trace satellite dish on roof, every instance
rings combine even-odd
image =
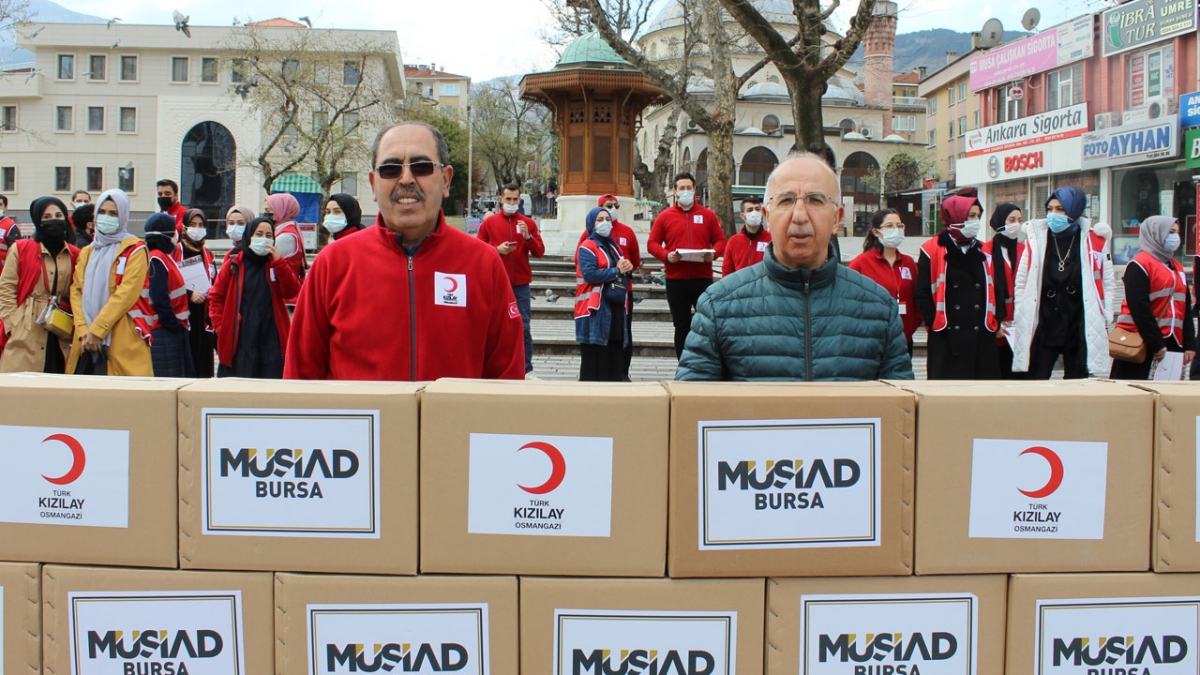
[[[1001,22],[997,19],[993,18],[986,21],[980,33],[980,47],[987,49],[997,46],[1001,43],[1003,35],[1003,28]]]
[[[1035,30],[1040,20],[1040,13],[1038,9],[1034,8],[1030,8],[1022,17],[1021,24],[1025,30],[1032,32]]]

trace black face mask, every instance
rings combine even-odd
[[[275,219],[274,214],[270,213],[265,213],[260,216],[269,221],[273,226],[275,223]]]
[[[44,220],[35,227],[45,241],[57,242],[64,241],[67,235],[68,228],[66,220]]]
[[[157,202],[160,208],[160,210],[165,211],[169,209],[174,203],[174,199],[171,197],[161,196],[157,198]]]

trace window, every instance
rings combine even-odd
[[[761,129],[765,132],[770,133],[779,130],[780,124],[778,117],[774,115],[768,115],[763,118]]]
[[[974,128],[980,128],[980,120],[981,114],[979,110],[976,110],[974,114]]]
[[[1009,94],[1011,85],[996,90],[996,122],[1000,123],[1018,119],[1023,116],[1024,109],[1023,100],[1013,99]]]
[[[17,129],[17,106],[13,105],[5,105],[0,112],[0,131],[7,132],[15,132]]]
[[[55,167],[55,186],[54,190],[57,192],[67,192],[71,190],[71,167]]]
[[[326,64],[318,64],[315,68],[315,79],[318,84],[329,84],[330,67]]]
[[[460,95],[460,84],[456,83],[441,83],[439,86],[439,96],[444,96],[451,97]]]
[[[358,188],[357,185],[357,173],[352,172],[348,172],[343,174],[341,181],[341,192],[352,195],[357,195]]]
[[[949,133],[947,138],[952,139],[955,135],[955,121],[952,119],[949,123]]]
[[[1052,110],[1063,108],[1082,103],[1083,89],[1083,64],[1078,64],[1050,73],[1047,77],[1047,110]]]
[[[343,125],[344,131],[348,134],[355,134],[358,132],[359,122],[359,117],[358,113],[346,113],[343,117]]]
[[[134,193],[134,181],[135,169],[131,167],[126,168],[122,168],[118,169],[118,188],[128,193]]]
[[[299,71],[300,65],[298,60],[292,59],[288,59],[282,62],[282,72],[285,77],[294,75]]]
[[[137,131],[137,109],[133,107],[120,107],[120,117],[119,122],[120,126],[119,131],[126,133],[133,133]]]
[[[343,78],[343,83],[347,85],[359,85],[362,79],[362,75],[359,61],[348,60],[344,61]]]
[[[958,88],[958,99],[960,102],[966,100],[967,94],[967,84],[965,81],[959,83]]]
[[[73,131],[73,106],[56,106],[56,130],[67,132]]]
[[[104,132],[104,107],[94,106],[88,108],[88,132]]]
[[[937,100],[936,95],[929,98],[927,102],[928,104],[928,109],[927,114],[931,116],[937,114]]]
[[[64,80],[70,80],[74,79],[74,56],[61,54],[57,56],[57,79]]]
[[[951,155],[948,159],[948,174],[956,174],[956,160],[955,156]]]
[[[0,170],[0,190],[7,192],[15,192],[15,167],[2,167]]]
[[[121,56],[121,70],[120,77],[121,81],[137,81],[138,77],[138,56]]]
[[[87,190],[91,192],[103,192],[103,169],[100,167],[87,167],[86,171],[87,183]]]
[[[963,116],[959,118],[959,125],[958,130],[960,136],[965,135],[967,128],[967,116]]]
[[[955,103],[955,94],[953,85],[947,88],[948,102],[948,106],[953,106]]]
[[[316,134],[327,127],[329,123],[327,113],[323,111],[315,111],[313,114],[313,129]]]
[[[189,61],[188,57],[173,57],[172,62],[171,81],[176,83],[188,81],[188,73]]]
[[[212,58],[206,57],[202,59],[201,81],[205,83],[217,83],[219,77],[218,72],[219,62],[217,58]]]
[[[106,80],[106,68],[107,60],[105,55],[91,55],[89,58],[89,68],[88,77],[90,81],[102,81]]]
[[[928,133],[928,146],[936,146],[937,143],[936,138],[936,130],[930,130]]]
[[[231,62],[230,81],[233,83],[240,83],[244,82],[245,59],[233,59]]]

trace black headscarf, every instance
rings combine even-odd
[[[1010,203],[1002,203],[997,205],[990,219],[990,225],[995,232],[1001,232],[1005,227],[1007,218],[1014,211],[1021,210],[1018,205]]]
[[[346,230],[357,229],[362,229],[362,210],[356,198],[346,193],[332,194],[329,200],[335,201],[338,204],[346,218],[347,222],[347,226]]]
[[[74,233],[66,217],[68,211],[64,203],[56,197],[49,196],[36,199],[29,206],[30,217],[35,227],[34,239],[44,245],[53,255],[57,255],[68,240],[74,241]],[[63,219],[43,220],[43,215],[52,206],[57,206],[63,214]]]
[[[274,238],[275,224],[272,218],[261,216],[250,221],[247,225],[242,238],[236,246],[242,250],[244,258],[250,259],[261,262],[265,262],[268,256],[260,256],[249,247],[254,234],[260,223],[266,223],[271,226],[272,234]]]

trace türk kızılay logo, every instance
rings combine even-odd
[[[881,420],[877,419],[832,419],[699,422],[699,546],[700,550],[790,548],[880,545],[881,491]]]
[[[1063,539],[1103,539],[1104,531],[1107,460],[1107,442],[1081,442],[975,439],[973,448],[969,524],[969,536],[973,538]]]
[[[210,535],[311,536],[330,538],[380,538],[380,415],[379,410],[203,409],[201,446],[203,451],[202,486],[203,534]]]
[[[468,532],[474,534],[501,534],[608,537],[611,529],[613,439],[604,437],[541,436],[528,435],[472,433],[470,437],[468,491]]]
[[[343,673],[455,673],[461,675],[485,675],[489,672],[488,605],[484,604],[419,604],[308,605],[309,674],[316,675]]]
[[[554,635],[555,675],[736,675],[737,611],[630,611],[587,609],[556,609]]]
[[[68,594],[72,669],[73,675],[181,675],[205,673],[245,674],[241,591],[165,591],[160,592],[72,592]]]
[[[1073,599],[1039,599],[1036,604],[1035,651],[1035,675],[1195,675],[1200,669],[1197,648],[1200,643],[1200,597],[1152,597],[1146,598]]]
[[[2,425],[0,429],[0,487],[0,522],[123,528],[128,528],[129,495],[130,432],[123,430],[76,429]]]
[[[978,599],[970,593],[938,593],[930,594],[805,595],[801,597],[801,675],[975,675],[977,655]]]

